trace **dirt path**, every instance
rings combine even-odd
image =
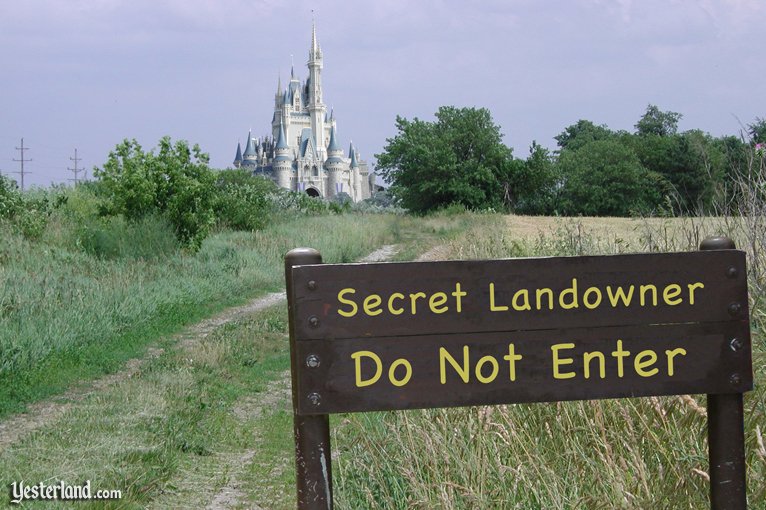
[[[221,463],[228,466],[229,482],[223,487],[218,492],[207,507],[207,510],[223,510],[241,507],[246,496],[240,479],[244,471],[250,463],[258,461],[256,448],[221,459]],[[242,420],[263,414],[266,410],[274,410],[279,404],[290,401],[290,374],[287,370],[279,378],[272,381],[264,391],[255,396],[251,396],[238,402],[232,412]],[[386,245],[359,260],[361,263],[382,262],[391,259],[398,251],[398,245]],[[258,510],[260,506],[249,506]],[[255,442],[260,442],[258,437]]]
[[[113,386],[137,374],[147,362],[163,354],[163,348],[149,347],[145,356],[127,361],[124,369],[86,384],[81,385],[49,399],[30,405],[26,412],[11,417],[0,424],[0,452],[30,433],[54,422],[75,404],[90,395]],[[215,329],[227,323],[270,306],[285,298],[285,292],[278,292],[257,298],[244,305],[230,308],[212,317],[190,326],[175,336],[180,346],[186,348],[208,336]]]

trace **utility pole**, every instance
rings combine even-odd
[[[21,187],[21,191],[24,191],[24,175],[31,172],[25,172],[24,167],[24,163],[32,161],[32,159],[25,159],[24,152],[31,149],[28,147],[24,147],[24,139],[22,136],[21,141],[21,147],[16,147],[16,150],[20,150],[20,159],[14,159],[12,160],[20,162],[20,171],[12,172],[20,174]]]
[[[75,182],[75,187],[79,182],[78,173],[84,170],[78,167],[78,163],[83,158],[78,158],[78,151],[76,147],[74,150],[74,158],[70,157],[69,159],[74,162],[74,168],[67,168],[74,173],[74,178],[68,179]]]

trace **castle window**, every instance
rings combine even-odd
[[[315,176],[319,176],[319,173],[318,168],[315,164],[312,169],[313,171],[313,175]]]

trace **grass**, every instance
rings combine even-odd
[[[333,431],[335,462],[335,493],[338,508],[451,508],[582,509],[607,508],[641,509],[650,508],[695,509],[708,507],[705,396],[651,398],[357,414],[336,419]],[[517,217],[509,216],[506,227],[470,230],[449,242],[441,255],[450,259],[470,259],[696,249],[706,232],[743,236],[737,222],[710,219],[624,220],[604,234],[597,222],[591,226],[576,219],[540,219],[540,229],[519,234]],[[745,396],[747,459],[750,509],[766,509],[766,450],[762,442],[766,424],[766,390],[758,383],[766,377],[766,347],[761,322],[754,320],[754,364],[756,389]],[[753,316],[763,314],[757,289],[753,294]],[[751,251],[751,292],[761,275],[753,272]],[[739,246],[752,246],[740,237]]]
[[[335,508],[552,508],[583,509],[706,508],[708,494],[704,396],[669,397],[341,415],[332,417]],[[216,329],[203,341],[184,347],[163,340],[164,354],[147,362],[135,376],[74,403],[57,421],[26,436],[0,454],[0,486],[14,480],[79,482],[90,479],[94,488],[124,490],[124,499],[118,502],[82,504],[87,508],[149,508],[204,507],[226,486],[238,487],[238,507],[295,508],[292,418],[284,377],[289,364],[284,304]],[[548,219],[540,228],[518,232],[518,218],[492,215],[439,215],[424,218],[391,217],[370,228],[367,218],[349,217],[329,233],[325,217],[282,224],[260,234],[218,233],[198,255],[173,254],[165,261],[84,259],[100,265],[88,281],[112,281],[106,270],[144,264],[144,269],[133,269],[134,278],[154,268],[153,278],[166,278],[169,266],[186,285],[195,278],[223,279],[237,290],[221,290],[232,302],[281,285],[283,253],[299,244],[319,247],[327,260],[350,261],[385,242],[402,242],[405,248],[396,258],[411,259],[439,243],[438,257],[454,259],[691,249],[699,243],[703,232],[726,232],[726,224],[715,226],[712,220],[626,220],[606,232],[577,219]],[[750,509],[766,509],[766,452],[762,437],[766,428],[766,392],[760,384],[766,374],[766,348],[758,316],[763,313],[758,293],[753,291],[755,391],[745,395],[748,478]],[[372,228],[381,228],[367,247],[351,250],[327,239],[347,235],[340,243],[366,236]],[[29,507],[61,508],[66,505],[42,501]],[[153,340],[137,337],[137,353]],[[179,312],[173,331],[191,316]],[[740,246],[754,246],[746,237],[738,239]],[[147,288],[153,281],[146,275],[139,280]],[[111,289],[104,282],[92,292]],[[240,281],[246,273],[253,288]]]
[[[80,483],[89,479],[94,489],[122,489],[123,500],[83,503],[84,508],[203,508],[226,487],[238,487],[239,507],[250,508],[257,504],[276,509],[295,508],[292,421],[287,374],[289,359],[286,307],[284,303],[220,327],[198,342],[177,344],[168,338],[159,344],[165,349],[163,355],[145,362],[138,373],[74,403],[54,422],[32,432],[0,453],[0,487],[17,480]],[[221,234],[213,239],[225,247],[240,242],[245,250],[253,243],[269,246],[273,274],[282,273],[282,255],[287,248],[300,244],[318,246],[329,259],[359,258],[358,251],[334,246],[321,237],[320,219],[302,224],[277,226],[254,241],[238,234]],[[408,218],[389,218],[389,232],[377,241],[408,239],[434,243],[455,236],[462,223],[437,219],[427,225],[440,225],[436,232],[429,226],[421,237],[412,231],[421,224]],[[46,501],[26,503],[29,508],[66,508],[67,503]],[[346,218],[347,224],[373,231],[364,217]],[[297,228],[313,237],[296,241],[289,238]]]
[[[55,242],[31,242],[7,229],[1,231],[3,242],[0,246],[0,417],[22,410],[26,404],[65,390],[75,382],[115,371],[128,359],[141,355],[148,344],[214,311],[283,286],[283,256],[290,249],[301,245],[318,248],[327,262],[349,262],[395,238],[395,225],[402,219],[383,215],[358,216],[344,215],[300,218],[275,224],[260,232],[221,232],[207,239],[198,253],[191,254],[178,250],[166,256],[150,259],[139,257],[105,258]]]

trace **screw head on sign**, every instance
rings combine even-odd
[[[312,368],[316,368],[320,366],[320,357],[314,354],[309,354],[306,359],[306,363],[307,367]]]
[[[309,290],[316,290],[317,286],[316,282],[312,280],[307,283],[307,286]]]
[[[741,306],[738,302],[734,302],[729,305],[728,310],[729,314],[733,316],[735,316],[739,314],[741,310]]]
[[[321,397],[319,393],[314,392],[309,394],[307,398],[308,398],[312,405],[317,406],[321,403]]]
[[[738,338],[733,338],[730,342],[730,347],[732,351],[736,352],[740,350],[743,346],[743,341]]]
[[[737,268],[732,266],[727,269],[726,273],[727,277],[732,279],[737,277],[738,275],[738,270]]]
[[[739,374],[735,373],[730,376],[730,383],[735,386],[740,384],[741,382],[741,378]]]
[[[318,317],[314,316],[310,316],[308,320],[309,324],[312,328],[315,328],[319,326],[319,321]]]

